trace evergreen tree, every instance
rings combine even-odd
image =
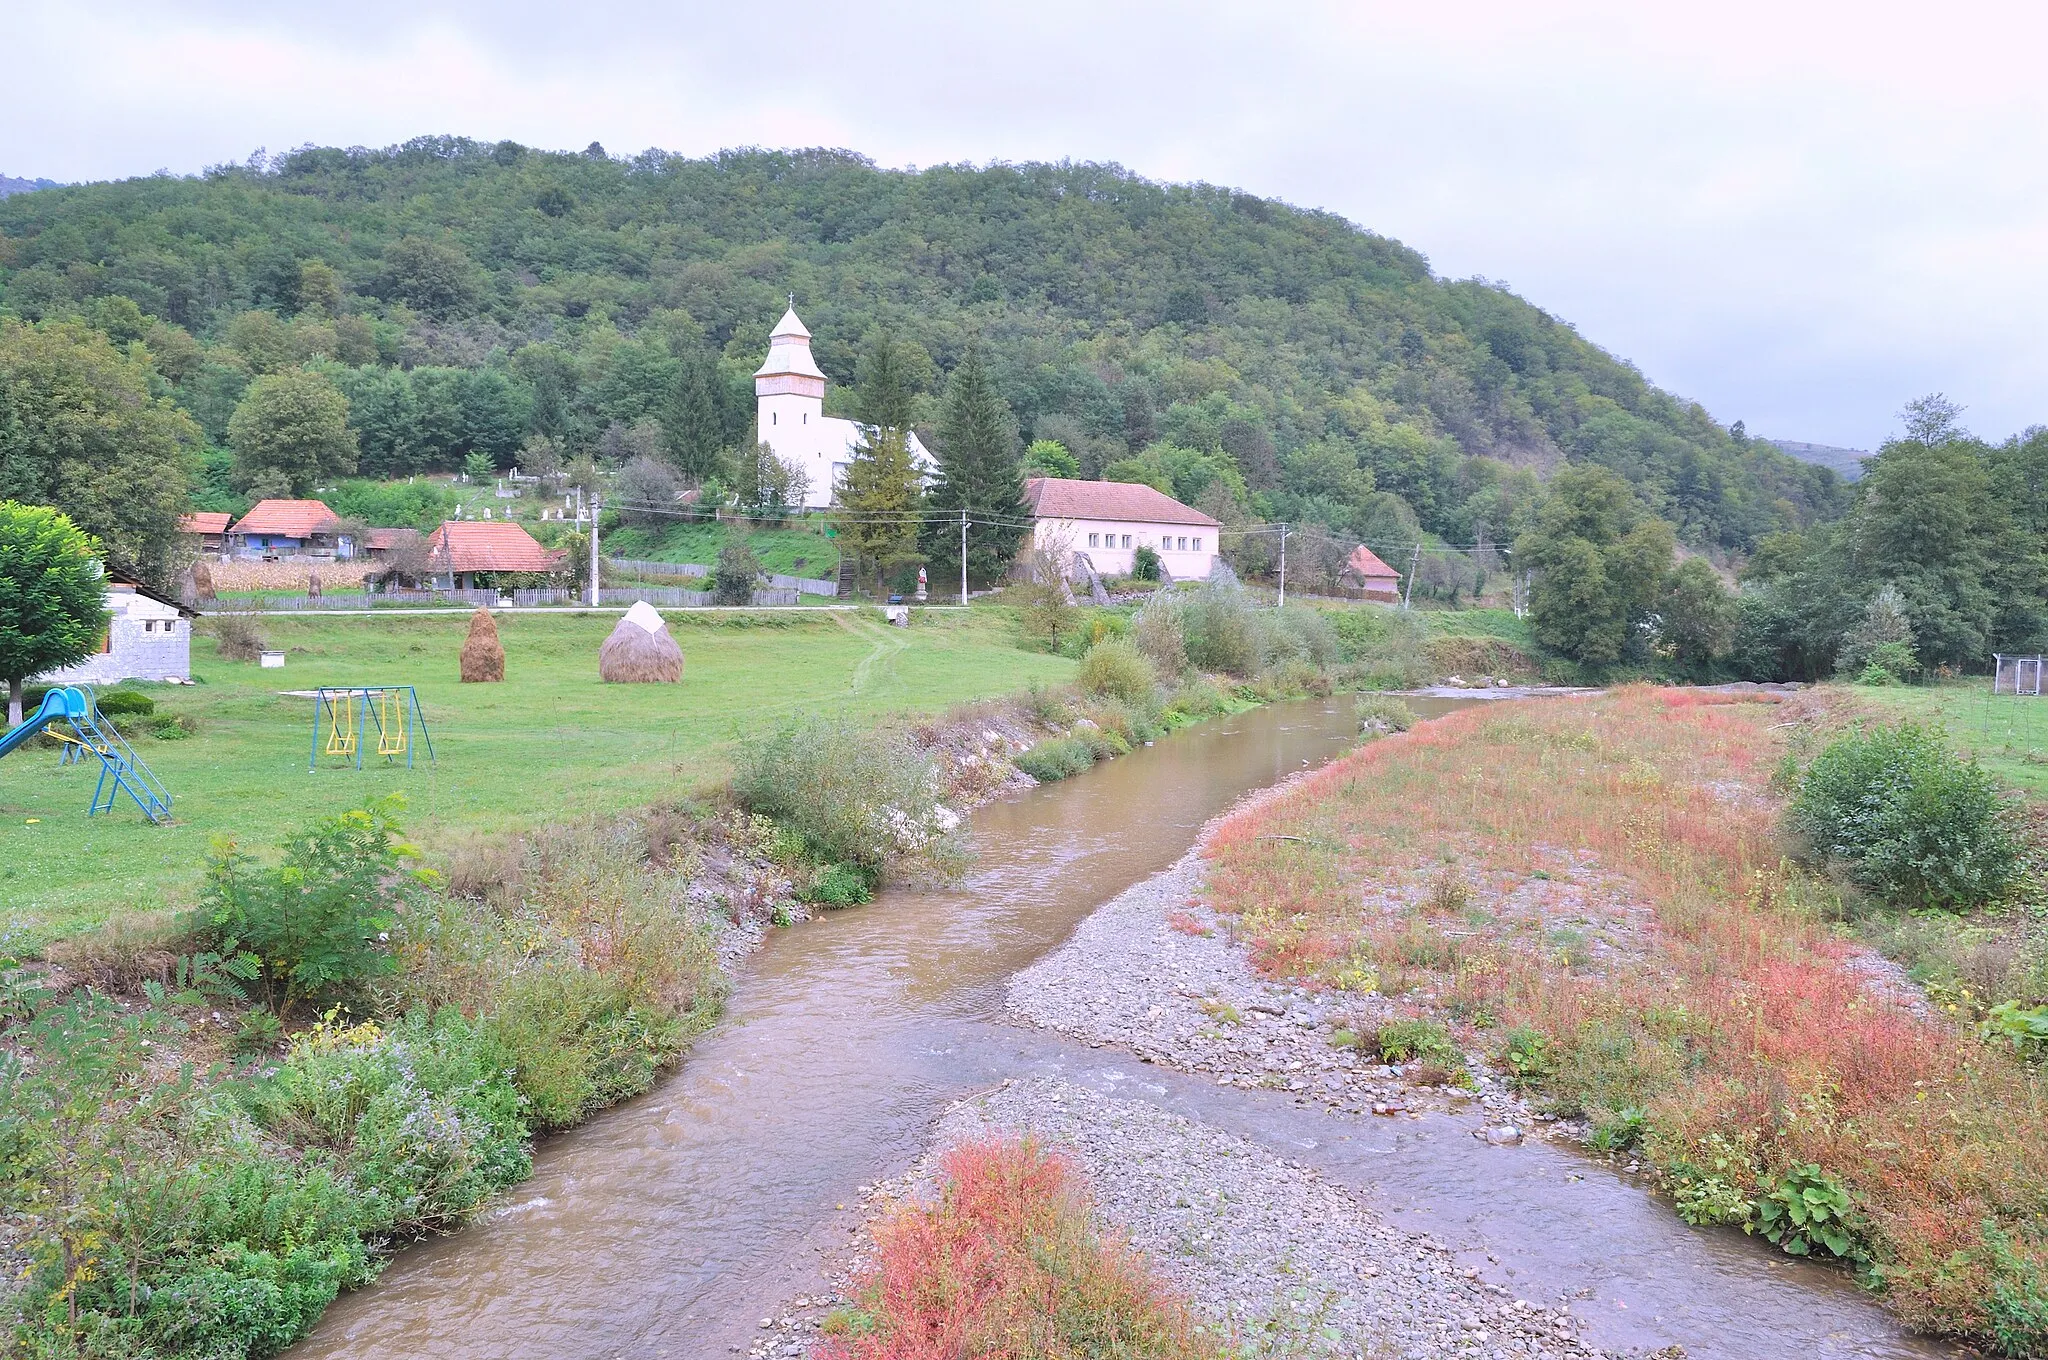
[[[662,419],[669,454],[678,470],[691,480],[699,482],[717,473],[727,444],[725,418],[721,400],[722,379],[715,354],[702,346],[693,346],[681,355],[678,374]]]
[[[888,574],[919,560],[917,512],[923,499],[921,479],[909,456],[907,434],[912,400],[902,377],[898,346],[885,331],[871,338],[861,360],[855,397],[858,416],[864,427],[863,438],[837,492],[839,508],[836,518],[841,550],[853,556],[862,575],[872,577],[885,594]]]
[[[913,400],[905,370],[906,366],[902,348],[890,332],[883,330],[869,337],[858,365],[855,395],[856,417],[861,423],[881,429],[907,430],[911,423]]]
[[[1026,532],[1022,469],[1016,447],[1016,420],[995,386],[979,347],[970,347],[950,378],[937,427],[939,479],[930,496],[932,511],[925,528],[927,558],[949,574],[960,569],[960,517],[963,509],[971,521],[967,536],[967,567],[970,578],[985,582],[999,578],[1014,558]]]

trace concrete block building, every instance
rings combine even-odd
[[[38,683],[106,685],[129,679],[153,681],[190,680],[191,628],[198,613],[131,580],[115,578],[108,583],[106,601],[111,620],[98,650],[76,665],[37,677]]]

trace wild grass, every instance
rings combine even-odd
[[[358,804],[367,796],[402,789],[410,802],[409,824],[431,859],[477,841],[520,834],[547,824],[706,795],[726,779],[737,744],[805,713],[826,713],[868,723],[1072,678],[1075,662],[1018,649],[1014,620],[1005,610],[981,608],[966,614],[931,613],[907,630],[815,611],[666,615],[688,664],[677,686],[608,686],[597,683],[595,656],[616,614],[506,614],[498,619],[507,668],[502,684],[461,684],[458,663],[468,620],[460,615],[386,618],[265,617],[260,624],[268,644],[288,653],[282,671],[224,659],[209,636],[193,642],[194,687],[148,686],[160,714],[195,718],[199,730],[188,740],[148,744],[142,754],[174,796],[174,823],[153,827],[132,812],[85,818],[97,767],[60,764],[56,752],[27,747],[0,761],[0,954],[23,955],[124,914],[194,904],[209,839],[223,831],[266,844],[307,819]],[[363,684],[414,684],[424,709],[437,759],[387,765],[372,755],[361,772],[330,757],[309,774],[313,700],[281,691]]]
[[[1073,1357],[1117,1357],[1121,1360],[1223,1360],[1222,1338],[1206,1334],[1128,1243],[1095,1227],[1084,1185],[1071,1162],[1031,1141],[987,1140],[954,1147],[942,1160],[943,1183],[936,1204],[903,1206],[875,1227],[875,1259],[854,1284],[855,1305],[834,1315],[827,1338],[815,1354],[823,1360],[959,1360],[963,1357],[1002,1357],[1006,1360],[1069,1360]]]
[[[1211,841],[1213,906],[1236,915],[1261,970],[1322,985],[1434,992],[1444,1013],[1474,1017],[1464,1034],[1562,1108],[1586,1112],[1600,1129],[1627,1128],[1679,1198],[1768,1233],[1787,1194],[1847,1195],[1843,1256],[1915,1327],[1985,1339],[2016,1356],[2048,1351],[2048,1144],[2039,1137],[2048,1102],[2039,1072],[1935,1012],[1921,1013],[1878,994],[1829,920],[1840,908],[1828,885],[1797,872],[1784,859],[1769,776],[1785,751],[1779,709],[1700,693],[1632,687],[1597,700],[1554,700],[1454,713],[1406,734],[1375,742],[1221,825]],[[1641,955],[1607,961],[1596,976],[1573,971],[1542,933],[1470,932],[1418,870],[1450,849],[1483,899],[1574,862],[1616,877],[1652,916]],[[1404,913],[1379,908],[1389,892],[1417,902]]]

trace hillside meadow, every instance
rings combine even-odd
[[[396,789],[407,796],[409,825],[426,847],[702,792],[724,778],[731,742],[798,714],[828,709],[868,717],[929,711],[1073,675],[1072,660],[1020,650],[1009,610],[921,614],[909,631],[887,628],[876,612],[670,614],[669,623],[687,658],[680,685],[615,686],[598,683],[595,656],[617,613],[504,613],[497,620],[507,657],[506,682],[461,685],[456,668],[467,616],[269,617],[259,623],[267,644],[288,652],[282,671],[220,660],[210,636],[194,639],[194,687],[151,687],[161,712],[190,716],[197,730],[181,742],[136,737],[137,749],[175,797],[175,824],[151,827],[129,803],[95,819],[85,816],[98,766],[63,766],[54,747],[31,745],[0,764],[0,954],[86,929],[128,909],[177,907],[192,901],[209,841],[223,833],[260,848],[318,817]],[[367,756],[361,773],[333,759],[309,774],[313,700],[285,693],[323,685],[416,685],[437,758],[408,770]]]

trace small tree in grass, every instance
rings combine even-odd
[[[761,571],[761,565],[744,534],[736,532],[730,535],[719,551],[712,575],[713,602],[720,605],[745,605],[751,603],[754,584]]]
[[[22,691],[26,678],[82,661],[93,649],[108,620],[98,544],[61,513],[50,508],[0,500],[0,674],[8,681],[8,724],[15,727],[23,721]]]

